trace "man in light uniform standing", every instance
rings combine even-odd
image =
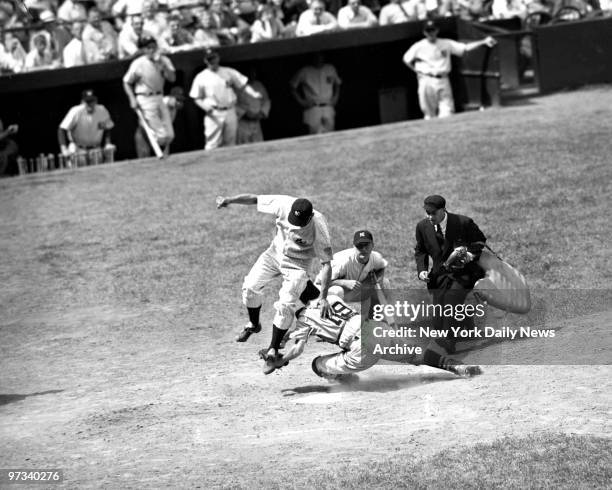
[[[245,342],[252,334],[261,331],[261,325],[259,319],[263,296],[262,292],[265,286],[278,277],[283,277],[278,300],[275,304],[272,338],[270,346],[264,356],[266,363],[263,373],[268,374],[267,370],[278,357],[278,350],[287,330],[293,323],[297,302],[316,272],[319,260],[322,265],[321,282],[318,303],[324,319],[329,313],[329,305],[326,299],[331,271],[330,262],[333,256],[330,235],[325,217],[313,208],[312,203],[306,199],[282,195],[264,195],[243,194],[230,197],[217,197],[216,204],[218,209],[233,204],[256,205],[258,211],[276,216],[276,235],[268,249],[261,254],[244,280],[242,288],[243,303],[247,309],[250,320],[235,339],[239,342]]]
[[[205,149],[210,150],[223,146],[232,146],[236,144],[238,121],[236,106],[237,97],[236,92],[244,91],[250,96],[259,100],[263,96],[248,85],[248,78],[233,68],[220,66],[220,56],[216,50],[210,48],[206,50],[204,60],[207,66],[204,70],[197,75],[193,81],[189,95],[200,108],[205,112],[204,129],[206,142]]]
[[[290,83],[293,95],[297,102],[304,108],[303,121],[308,128],[310,134],[316,134],[330,132],[335,129],[335,106],[338,100],[341,80],[334,66],[325,62],[324,57],[320,52],[314,56],[313,63],[302,68],[293,78]]]
[[[454,111],[454,101],[449,76],[451,69],[451,55],[462,56],[466,53],[482,46],[493,47],[497,42],[491,37],[469,43],[463,43],[448,39],[438,38],[438,29],[433,21],[426,21],[424,27],[425,39],[417,42],[411,46],[403,56],[403,62],[418,75],[418,95],[420,107],[426,120],[436,117],[449,117]]]
[[[144,53],[133,61],[123,78],[124,89],[129,99],[131,108],[136,111],[141,110],[143,117],[155,136],[159,145],[167,155],[169,146],[174,137],[174,131],[170,113],[163,99],[164,81],[174,82],[176,78],[175,69],[169,58],[159,54],[156,40],[149,36],[142,36],[138,45]]]
[[[104,143],[106,149],[114,148],[110,138],[110,130],[115,126],[108,111],[103,105],[97,104],[97,98],[92,90],[85,90],[82,94],[82,103],[71,108],[61,122],[58,129],[58,141],[63,155],[68,156],[76,153],[77,149],[85,150],[99,148]]]

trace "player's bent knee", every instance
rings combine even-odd
[[[274,317],[273,324],[280,329],[285,330],[291,326],[293,322],[295,310],[295,306],[287,303],[276,302],[274,305],[276,312]]]
[[[243,287],[242,292],[242,297],[243,305],[249,308],[259,308],[262,304],[262,294],[257,292],[250,288]]]

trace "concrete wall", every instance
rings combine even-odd
[[[557,24],[539,28],[535,32],[534,46],[536,51],[539,86],[541,93],[545,93],[561,89],[575,87],[587,84],[612,82],[612,18],[605,18]]]

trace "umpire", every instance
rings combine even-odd
[[[424,199],[424,207],[427,217],[416,225],[416,237],[415,258],[419,280],[426,282],[428,290],[433,294],[433,302],[444,310],[446,305],[452,305],[454,310],[456,306],[462,304],[477,280],[484,277],[484,272],[477,262],[486,241],[485,236],[470,217],[446,212],[446,200],[440,195],[431,195]],[[454,318],[442,315],[433,318],[434,329],[449,329],[459,323]],[[437,342],[449,353],[455,353],[456,338],[450,336]],[[448,259],[456,251],[457,260]],[[429,270],[429,256],[433,262],[431,270]]]

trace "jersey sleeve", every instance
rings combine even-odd
[[[466,45],[463,43],[452,40],[448,40],[449,48],[449,50],[452,55],[459,56],[463,56],[466,50]]]
[[[346,278],[347,270],[347,262],[345,254],[341,253],[336,253],[333,257],[331,264],[332,270],[331,280],[342,279]]]
[[[294,89],[297,89],[301,83],[303,83],[304,79],[304,75],[305,71],[303,67],[294,75],[290,82],[290,86]]]
[[[71,131],[74,127],[76,123],[76,114],[78,110],[78,106],[71,108],[65,116],[61,122],[59,126],[62,129],[66,131]]]
[[[290,340],[296,342],[302,340],[307,342],[310,336],[313,331],[312,327],[305,321],[306,317],[299,317],[296,321],[296,328],[291,332],[289,336]]]
[[[248,78],[238,71],[234,69],[230,69],[231,82],[234,88],[238,90],[242,90],[248,83]]]
[[[377,270],[384,269],[388,266],[388,262],[384,258],[379,252],[374,251],[373,253],[372,251],[372,266],[373,270]]]
[[[341,78],[340,78],[336,69],[333,65],[327,65],[328,67],[329,74],[332,79],[334,83],[340,85],[342,82]]]
[[[323,263],[330,262],[333,258],[333,254],[331,241],[331,237],[327,223],[323,215],[315,211],[315,214],[313,218],[316,232],[314,247],[315,254]]]
[[[110,114],[107,109],[103,106],[100,106],[104,124],[106,130],[110,130],[114,127],[114,123],[111,118]]]
[[[408,49],[404,55],[403,59],[404,63],[408,64],[414,62],[417,56],[417,51],[418,47],[417,43],[415,43]]]
[[[292,205],[295,198],[284,195],[259,195],[257,198],[257,210],[263,213],[276,215],[278,217],[284,216],[289,214]]]
[[[130,65],[127,72],[125,74],[122,81],[130,85],[135,83],[139,78],[136,60],[135,59]]]
[[[197,75],[194,79],[189,93],[189,97],[193,99],[201,99],[205,98],[205,91],[200,81],[201,79],[200,75]]]

